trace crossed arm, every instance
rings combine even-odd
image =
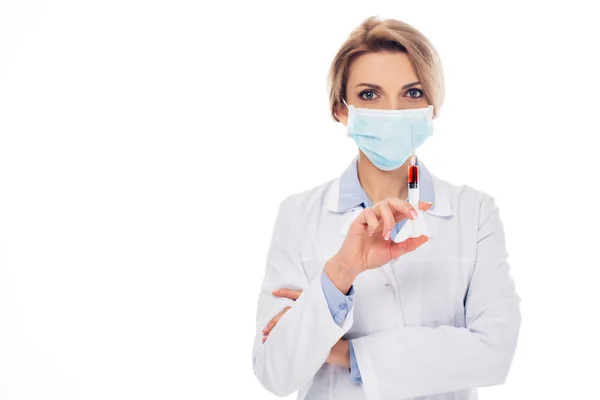
[[[508,373],[516,347],[521,320],[519,308],[520,301],[509,273],[503,228],[493,198],[486,196],[481,200],[477,242],[477,259],[465,302],[466,328],[443,326],[437,328],[417,327],[399,327],[354,339],[352,343],[366,393],[368,398],[414,397],[504,383]],[[269,251],[267,271],[259,300],[253,362],[255,374],[267,389],[281,396],[292,393],[310,380],[333,353],[346,351],[337,344],[353,323],[353,310],[349,311],[341,326],[335,323],[322,288],[321,276],[309,282],[299,262],[295,224],[299,223],[290,212],[290,204],[284,202],[279,211],[272,243]],[[281,288],[290,288],[303,291],[297,299],[273,296],[273,291]],[[263,330],[278,313],[282,313],[268,331],[268,340],[263,341]]]
[[[324,270],[321,275],[321,284],[332,318],[338,325],[342,325],[348,313],[353,308],[353,302],[354,290],[352,286],[347,294],[340,292],[331,281]],[[350,369],[350,377],[353,381],[362,382],[354,353],[351,340],[341,339],[334,345],[326,362],[335,365],[348,368]],[[297,290],[286,288],[283,288],[273,291],[273,295],[277,297],[289,299],[295,301],[302,294],[302,290]],[[271,330],[277,324],[279,320],[291,307],[287,306],[273,318],[262,331],[263,335],[263,343],[267,340]]]

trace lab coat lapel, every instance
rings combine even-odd
[[[344,236],[346,235],[352,223],[360,214],[363,208],[360,206],[354,208],[349,210],[343,214],[343,218],[342,225],[340,233]]]

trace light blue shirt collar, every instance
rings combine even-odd
[[[356,156],[342,174],[340,178],[339,186],[338,211],[344,212],[363,204],[368,207],[374,205],[364,190],[359,181],[357,168],[358,156]],[[432,179],[428,169],[426,167],[421,158],[418,159],[420,176],[419,179],[419,195],[420,201],[427,202],[434,202],[434,193]]]

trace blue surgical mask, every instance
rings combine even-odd
[[[424,108],[393,110],[357,108],[352,105],[349,106],[344,102],[348,109],[347,135],[352,137],[362,151],[377,168],[386,171],[394,170],[400,167],[410,156],[413,150],[421,146],[427,138],[433,134],[433,105]]]

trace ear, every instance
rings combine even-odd
[[[339,121],[345,126],[347,126],[348,114],[348,110],[345,105],[343,103],[339,104],[338,104],[335,110],[335,114]]]

